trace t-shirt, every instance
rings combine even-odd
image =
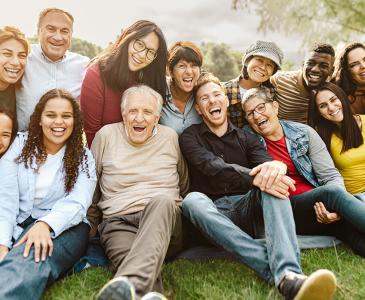
[[[365,191],[365,143],[357,148],[353,148],[342,153],[341,152],[343,144],[343,140],[337,135],[333,134],[331,138],[330,151],[335,164],[344,179],[345,186],[348,192],[355,194],[360,193]],[[362,129],[362,135],[365,142],[365,116],[365,115],[361,115]]]
[[[311,184],[303,177],[299,174],[288,152],[285,137],[284,135],[280,140],[274,141],[269,140],[265,139],[268,152],[272,157],[275,160],[281,161],[287,165],[288,175],[291,179],[295,180],[296,191],[289,191],[290,193],[289,197],[295,196],[311,190],[315,187]]]

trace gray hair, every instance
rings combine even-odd
[[[257,98],[261,99],[266,102],[272,102],[274,101],[273,97],[273,93],[271,92],[269,88],[261,86],[262,87],[252,88],[248,90],[247,90],[242,98],[241,103],[243,111],[244,109],[244,104],[249,100],[253,98]]]
[[[126,109],[127,103],[127,101],[130,96],[130,95],[137,94],[144,96],[153,97],[156,101],[157,107],[157,111],[158,117],[161,113],[163,104],[163,99],[161,95],[157,92],[148,86],[146,85],[138,85],[129,88],[126,90],[124,92],[121,99],[121,108],[122,114],[125,109]]]

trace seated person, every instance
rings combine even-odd
[[[28,132],[19,133],[9,150],[0,160],[0,178],[2,178],[0,193],[0,268],[0,299],[17,300],[40,299],[47,286],[65,274],[82,255],[86,249],[89,229],[86,219],[86,212],[91,203],[96,181],[94,160],[89,150],[83,146],[81,114],[74,97],[65,90],[52,89],[40,98],[31,117]]]
[[[274,99],[280,104],[279,111],[279,118],[303,123],[307,123],[307,114],[310,96],[312,92],[325,82],[330,80],[333,70],[333,65],[335,53],[333,47],[328,44],[317,44],[306,55],[305,60],[301,69],[296,71],[288,71],[278,72],[269,79],[274,88],[275,94]]]
[[[265,145],[270,155],[275,159],[284,162],[288,167],[287,175],[295,181],[296,191],[290,191],[289,197],[293,212],[297,234],[304,235],[332,235],[350,246],[355,253],[365,257],[365,204],[354,197],[346,191],[341,175],[335,167],[323,141],[312,127],[304,124],[278,119],[279,104],[270,97],[264,90],[252,89],[245,96],[242,102],[246,117],[251,128],[261,137],[260,141]]]
[[[5,108],[0,108],[0,158],[4,155],[13,141],[16,135],[17,131],[16,115],[12,111]]]
[[[192,93],[194,87],[200,75],[201,68],[203,61],[203,55],[198,46],[191,42],[187,41],[181,41],[173,44],[168,53],[168,69],[170,77],[167,81],[168,85],[168,91],[166,96],[166,100],[163,106],[159,123],[171,127],[180,135],[184,129],[192,125],[201,123],[201,118],[194,108],[194,99]]]
[[[332,157],[336,166],[344,179],[345,185],[348,192],[356,194],[365,192],[365,115],[353,115],[350,105],[349,99],[345,92],[338,86],[332,83],[326,83],[320,88],[311,100],[309,112],[308,113],[309,125],[315,128],[324,141],[328,150]]]
[[[365,114],[365,78],[364,74],[365,66],[365,44],[357,42],[353,42],[346,45],[341,49],[335,59],[333,79],[336,84],[342,88],[348,97],[348,99],[351,109],[354,114]]]
[[[95,158],[99,185],[94,196],[94,201],[88,215],[94,231],[99,220],[98,208],[101,212],[103,221],[98,227],[101,242],[111,263],[112,269],[116,276],[104,286],[97,297],[99,300],[108,299],[114,295],[115,299],[134,299],[136,293],[138,298],[148,295],[153,291],[162,292],[160,276],[161,268],[166,255],[175,255],[182,245],[181,211],[180,204],[182,200],[180,193],[185,194],[188,188],[188,178],[187,169],[179,148],[177,134],[173,129],[158,124],[163,102],[162,96],[148,86],[140,85],[128,89],[123,93],[121,104],[123,122],[106,125],[95,135],[91,148]],[[160,293],[156,299],[165,299]]]
[[[216,244],[235,255],[242,262],[258,273],[261,278],[276,285],[285,299],[331,299],[335,292],[336,282],[334,274],[327,270],[320,270],[307,277],[303,275],[300,265],[300,252],[296,237],[292,210],[288,199],[289,189],[295,190],[294,181],[285,175],[287,167],[282,162],[273,161],[256,136],[234,126],[227,118],[227,108],[229,103],[219,79],[208,73],[200,77],[194,91],[197,112],[202,116],[203,124],[193,125],[183,132],[179,140],[182,151],[188,163],[192,192],[185,197],[182,204],[183,214],[207,237]],[[260,231],[259,224],[264,224],[266,245],[253,239]]]
[[[270,81],[271,76],[280,70],[283,57],[282,50],[273,42],[264,41],[258,40],[247,48],[242,58],[242,71],[240,75],[234,79],[228,81],[224,84],[225,92],[228,98],[230,104],[228,109],[230,120],[235,126],[242,128],[244,124],[246,124],[242,109],[241,100],[246,91],[252,88],[262,86],[272,89],[272,85]]]

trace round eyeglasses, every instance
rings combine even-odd
[[[147,50],[146,54],[146,58],[151,61],[155,59],[157,55],[157,52],[153,49],[151,49],[147,48],[145,44],[142,40],[136,39],[133,43],[132,45],[134,50],[138,52],[143,52],[141,51]]]

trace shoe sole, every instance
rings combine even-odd
[[[135,291],[133,285],[129,282],[127,278],[122,277],[118,277],[111,280],[106,284],[104,286],[100,291],[97,296],[96,300],[135,300]]]
[[[327,270],[318,270],[310,275],[305,281],[294,299],[295,300],[331,300],[335,294],[336,288],[336,277],[331,271]]]

